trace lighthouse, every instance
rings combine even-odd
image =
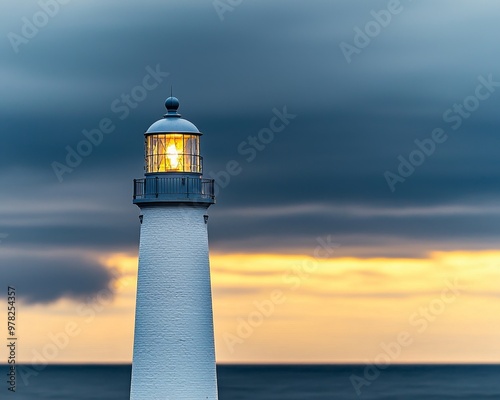
[[[195,125],[185,119],[178,113],[179,100],[170,96],[165,103],[167,113],[145,132],[145,178],[134,180],[134,194],[133,201],[140,209],[141,230],[140,235],[139,260],[131,391],[130,400],[214,400],[218,399],[217,388],[207,226],[208,220],[207,210],[215,201],[213,180],[202,178],[203,160],[200,154],[200,139],[202,134]]]

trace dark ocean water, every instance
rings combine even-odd
[[[417,400],[452,399],[475,400],[493,399],[500,400],[500,366],[463,365],[449,366],[436,365],[430,366],[392,366],[385,370],[377,377],[372,370],[368,370],[365,377],[365,366],[232,366],[224,365],[218,367],[219,387],[220,400],[348,400],[355,399],[388,400]],[[38,372],[31,368],[18,367],[16,393],[12,393],[7,390],[6,379],[1,384],[0,399],[33,400],[49,399],[58,400],[129,400],[130,366],[121,366],[48,366]],[[370,384],[361,387],[360,396],[356,392],[350,379],[354,375],[367,380],[359,382]],[[2,376],[6,378],[7,367],[1,365]]]

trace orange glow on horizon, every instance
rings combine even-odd
[[[217,356],[218,362],[366,362],[379,354],[381,343],[391,342],[400,331],[409,331],[414,342],[394,362],[498,362],[500,323],[496,323],[499,311],[497,283],[500,278],[500,251],[457,252],[433,252],[423,259],[351,258],[316,259],[310,256],[270,254],[235,254],[211,253],[211,264]],[[131,360],[137,268],[137,256],[129,254],[116,253],[97,257],[97,261],[110,270],[115,277],[111,296],[95,296],[84,303],[66,300],[46,305],[23,305],[20,327],[25,345],[21,350],[20,360],[29,362],[50,342],[49,335],[59,333],[68,322],[76,322],[82,331],[51,362],[127,362]],[[253,325],[248,333],[241,328],[250,320]]]

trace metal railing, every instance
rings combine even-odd
[[[140,179],[134,179],[134,200],[161,199],[159,198],[175,200],[192,199],[200,199],[213,200],[215,196],[214,180],[210,179],[205,179],[197,177],[149,177]]]

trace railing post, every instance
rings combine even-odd
[[[158,179],[160,178],[156,177],[155,178],[155,191],[156,197],[157,199],[159,195],[158,192]]]

